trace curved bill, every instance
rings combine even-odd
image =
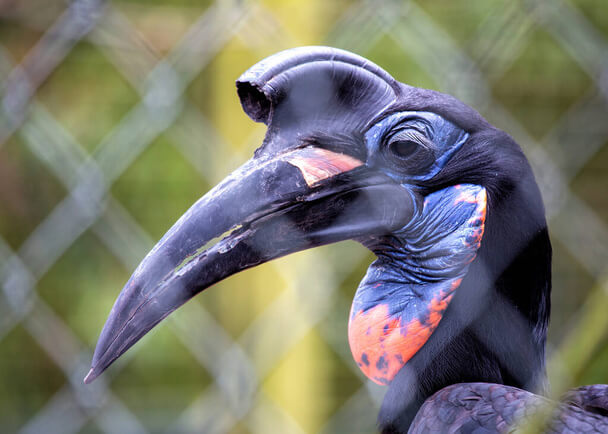
[[[202,290],[235,273],[284,255],[305,249],[339,241],[389,233],[406,225],[416,212],[416,197],[412,192],[384,175],[367,167],[356,158],[324,149],[310,146],[285,152],[278,156],[252,159],[234,172],[193,205],[175,224],[144,259],[122,290],[112,309],[98,341],[90,371],[84,381],[88,384],[152,328],[173,311]],[[208,248],[209,241],[222,236],[222,240]]]

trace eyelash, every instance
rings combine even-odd
[[[409,127],[395,129],[384,138],[384,144],[385,154],[392,163],[402,169],[406,169],[410,173],[417,173],[422,171],[429,167],[435,160],[435,147],[432,141],[422,132],[415,128]]]
[[[411,130],[401,130],[392,135],[388,140],[387,146],[396,154],[405,159],[417,150],[415,149],[421,146],[426,147],[425,141],[418,132],[414,132]],[[402,146],[397,146],[400,144],[409,144],[408,152],[404,155],[399,151],[398,147],[404,147]]]

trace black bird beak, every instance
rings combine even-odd
[[[124,287],[112,309],[98,341],[90,371],[84,382],[89,383],[166,316],[204,289],[237,272],[297,251],[339,241],[389,233],[406,225],[416,211],[416,199],[413,193],[380,172],[368,168],[363,160],[352,155],[365,155],[360,151],[348,153],[303,143],[297,138],[308,125],[356,126],[354,121],[364,123],[393,100],[391,88],[370,63],[352,54],[318,47],[315,59],[297,52],[272,62],[270,58],[248,71],[237,84],[243,107],[252,118],[266,122],[269,126],[264,145],[255,156],[200,199],[181,217],[145,258]],[[273,80],[273,91],[282,86],[276,83],[283,69],[289,69],[289,79],[293,79],[293,69],[312,62],[316,64],[312,79],[310,70],[297,83],[314,83],[316,89],[320,81],[339,89],[353,89],[345,80],[370,80],[365,87],[355,85],[356,93],[327,96],[327,88],[316,94],[304,88],[308,97],[304,104],[315,104],[314,115],[298,106],[296,112],[288,97],[282,99],[265,91],[263,86]],[[299,92],[293,81],[286,80],[281,96]],[[345,59],[337,67],[335,57],[339,55]],[[210,241],[223,236],[222,240],[209,247]],[[270,78],[262,76],[269,70],[275,71]],[[364,98],[371,98],[372,104],[361,104]],[[365,106],[371,113],[361,113],[360,106]],[[324,62],[328,65],[326,69],[318,66]],[[346,74],[341,74],[339,68],[346,68]]]
[[[411,193],[388,178],[365,168],[362,162],[350,156],[312,147],[307,147],[288,152],[268,161],[251,160],[232,174],[192,206],[169,231],[143,261],[123,289],[112,310],[99,339],[90,372],[85,381],[90,382],[117,358],[170,313],[204,289],[237,272],[297,251],[343,240],[375,234],[384,234],[403,227],[411,218],[415,209]],[[211,247],[206,248],[207,243],[232,229],[231,233]]]

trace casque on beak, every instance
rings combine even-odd
[[[364,144],[356,143],[354,132],[358,132],[394,100],[394,80],[379,68],[359,57],[339,50],[319,48],[305,51],[291,50],[290,56],[280,53],[251,68],[236,83],[244,110],[255,120],[266,122],[268,130],[264,143],[256,155],[200,199],[178,220],[140,264],[121,292],[100,335],[86,383],[90,382],[167,315],[204,289],[235,273],[297,251],[339,241],[389,233],[406,225],[416,213],[418,199],[412,191],[366,165]],[[339,146],[308,139],[320,133],[344,138]],[[209,248],[208,242],[224,235],[223,239]]]

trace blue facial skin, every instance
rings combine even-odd
[[[469,136],[466,132],[437,114],[430,112],[414,112],[406,111],[393,114],[383,119],[371,127],[365,134],[366,144],[369,158],[366,164],[370,167],[379,169],[400,183],[409,183],[427,180],[435,176],[458,149],[465,143]],[[433,162],[427,168],[421,167],[413,170],[402,163],[407,159],[400,161],[389,148],[391,138],[395,138],[397,134],[406,135],[411,134],[417,137],[425,137],[432,146]]]
[[[404,324],[417,317],[423,324],[428,316],[430,300],[451,294],[454,289],[451,284],[466,274],[469,264],[475,256],[479,244],[466,240],[484,223],[477,217],[486,206],[476,202],[463,202],[458,199],[465,192],[476,198],[484,187],[466,184],[444,188],[425,197],[423,208],[417,211],[417,217],[400,230],[394,232],[389,236],[367,241],[367,246],[379,257],[369,268],[357,291],[353,304],[353,312],[366,311],[382,303],[388,304],[390,315],[398,315]],[[466,141],[470,134],[438,115],[430,112],[399,112],[385,118],[371,127],[365,135],[368,152],[368,166],[381,171],[411,191],[417,188],[416,183],[430,179],[435,176]],[[413,154],[400,157],[392,148],[397,133],[403,138],[412,137],[417,138],[411,145],[416,152],[425,147],[423,158],[418,158]]]

